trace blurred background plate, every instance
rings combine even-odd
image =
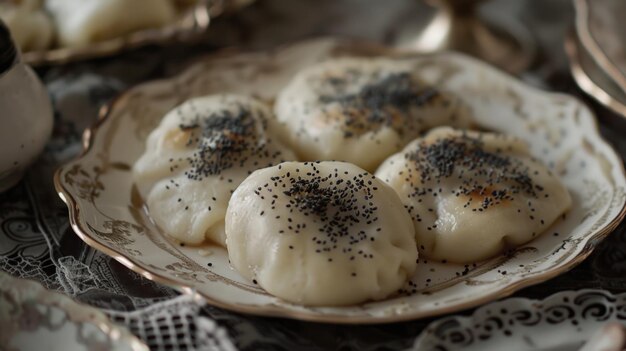
[[[512,298],[487,305],[478,309],[469,316],[450,316],[431,323],[422,333],[411,350],[506,350],[511,351],[534,350],[554,351],[589,350],[623,350],[624,333],[619,325],[626,325],[626,294],[615,295],[601,290],[581,290],[557,293],[543,300],[536,300],[521,298]]]
[[[225,13],[235,11],[252,3],[255,0],[198,0],[196,4],[183,12],[175,23],[161,28],[146,29],[137,31],[124,36],[79,47],[60,47],[38,51],[27,51],[22,54],[23,61],[34,66],[63,64],[76,61],[94,58],[114,55],[129,49],[137,48],[149,45],[165,45],[182,42],[191,42],[195,40],[199,40],[209,27],[210,20]]]
[[[40,349],[44,342],[47,350],[92,350],[131,351],[148,351],[147,347],[137,338],[124,328],[112,323],[102,312],[92,307],[74,302],[71,298],[63,294],[45,289],[40,283],[29,280],[15,278],[4,272],[0,272],[0,350],[29,350]]]

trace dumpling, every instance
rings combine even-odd
[[[320,160],[339,160],[353,163],[372,172],[388,156],[398,151],[422,132],[433,127],[444,125],[466,128],[470,125],[468,109],[462,106],[457,98],[423,82],[419,77],[419,73],[411,62],[387,59],[343,58],[328,61],[302,69],[279,94],[275,107],[277,117],[285,127],[285,139],[302,159],[309,161]]]
[[[416,238],[419,249],[428,258],[459,263],[471,263],[483,260],[509,249],[526,243],[542,233],[560,216],[570,208],[572,201],[567,189],[544,165],[530,155],[527,145],[517,138],[500,134],[461,131],[443,127],[431,131],[424,137],[411,142],[403,151],[388,158],[375,174],[396,190],[412,218],[416,229]]]
[[[174,5],[169,0],[46,0],[46,7],[52,15],[58,31],[58,41],[63,46],[74,47],[118,37],[141,29],[161,27],[174,21],[176,17],[176,11]]]
[[[41,50],[46,49],[51,46],[54,39],[54,28],[51,20],[45,12],[41,10],[41,5],[39,0],[21,0],[17,1],[0,2],[0,18],[4,21],[11,32],[11,34],[17,45],[23,51]]]
[[[296,157],[275,138],[275,123],[269,109],[263,104],[251,98],[233,95],[217,95],[191,99],[168,113],[157,128],[148,136],[145,152],[133,167],[133,175],[136,186],[146,202],[150,216],[161,229],[183,243],[198,244],[207,239],[224,246],[224,219],[228,202],[232,193],[241,182],[256,169],[271,166],[286,160],[292,160]]]
[[[325,161],[308,163],[288,162],[256,171],[241,184],[231,198],[226,217],[227,246],[231,265],[245,277],[253,280],[270,293],[283,299],[300,304],[324,306],[355,304],[369,300],[383,299],[400,289],[416,268],[417,252],[412,221],[393,190],[371,174],[350,163]]]

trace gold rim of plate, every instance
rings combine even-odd
[[[626,92],[626,77],[622,71],[616,66],[607,53],[603,50],[598,42],[594,38],[589,23],[591,15],[590,9],[592,5],[589,0],[575,0],[574,3],[576,11],[575,25],[578,38],[585,50],[589,53],[596,63],[625,94]],[[626,43],[623,43],[625,49]]]
[[[621,201],[618,213],[602,227],[594,230],[592,235],[585,237],[584,246],[576,256],[570,258],[559,266],[539,274],[514,281],[502,288],[462,303],[458,303],[428,311],[416,311],[408,313],[386,316],[354,316],[328,313],[316,314],[292,310],[272,304],[260,306],[231,303],[218,300],[188,285],[176,281],[155,271],[142,268],[140,263],[117,250],[106,246],[87,229],[82,227],[79,220],[81,210],[77,201],[65,187],[61,177],[65,165],[58,168],[54,176],[54,184],[59,196],[68,206],[70,223],[73,230],[88,245],[110,256],[128,268],[150,280],[166,285],[193,296],[198,301],[204,301],[211,305],[235,312],[263,316],[289,318],[306,321],[346,324],[378,324],[400,322],[438,316],[468,309],[508,296],[523,288],[544,282],[573,268],[590,255],[598,243],[616,228],[626,215],[626,201]],[[125,102],[132,89],[116,97],[112,102],[101,108],[98,118],[94,125],[84,131],[82,140],[83,149],[80,155],[66,164],[73,163],[85,157],[92,149],[94,138],[100,128],[108,119],[112,111]],[[390,56],[414,55],[414,53],[379,47],[377,44],[349,41],[349,47],[357,52],[379,54],[383,52]],[[586,106],[577,98],[568,94],[548,92],[523,84],[510,74],[474,59],[466,58],[493,70],[531,91],[538,92],[556,98],[564,98],[575,100],[579,105]],[[212,54],[207,58],[221,58],[232,55],[250,53],[250,51],[227,49]],[[153,82],[177,81],[179,77],[185,76],[185,72],[192,72],[193,65],[178,76]],[[600,139],[617,159],[621,160],[620,156],[601,136]],[[594,134],[600,135],[597,119],[591,113]],[[626,171],[622,162],[617,173],[626,179]],[[273,53],[298,43],[296,42],[268,51]],[[436,57],[441,54],[429,54],[420,56]]]

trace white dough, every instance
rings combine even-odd
[[[311,161],[318,160],[337,160],[350,162],[372,172],[388,156],[398,151],[422,132],[436,126],[447,125],[464,128],[470,125],[467,110],[456,97],[430,86],[421,80],[419,72],[411,61],[386,59],[344,58],[328,61],[302,69],[279,94],[275,107],[277,117],[286,127],[286,139],[302,159]]]
[[[224,246],[224,219],[228,202],[232,193],[241,182],[256,169],[277,164],[285,160],[295,160],[295,155],[276,140],[275,124],[272,114],[265,105],[251,98],[233,95],[217,95],[191,99],[168,113],[148,138],[144,155],[133,166],[133,176],[137,187],[146,202],[151,217],[161,229],[171,236],[185,243],[198,244],[207,239]]]
[[[226,217],[227,246],[231,263],[246,279],[255,280],[268,292],[285,300],[304,305],[345,305],[386,298],[401,288],[416,269],[417,251],[411,219],[393,190],[371,174],[356,166],[348,163],[327,161],[312,163],[287,162],[276,166],[256,171],[243,182],[231,197]]]
[[[557,219],[570,208],[572,200],[566,188],[544,165],[530,156],[527,145],[518,139],[500,134],[460,131],[445,127],[433,130],[424,137],[411,142],[403,151],[388,158],[375,174],[395,189],[412,216],[416,231],[416,239],[421,252],[428,258],[460,263],[471,263],[486,259],[511,248],[523,245],[544,232]]]
[[[0,2],[0,17],[8,27],[15,42],[23,52],[29,51],[46,49],[52,45],[55,31],[51,20],[47,14],[41,8],[40,0],[20,0],[16,1]]]
[[[176,11],[172,3],[167,0],[46,0],[46,7],[53,17],[58,31],[59,42],[62,46],[75,47],[122,36],[131,32],[143,29],[161,27],[174,21],[176,16]]]

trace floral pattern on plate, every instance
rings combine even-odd
[[[478,309],[470,316],[454,316],[443,318],[432,323],[423,331],[411,350],[435,350],[439,351],[454,350],[507,350],[511,351],[524,350],[578,350],[599,330],[608,323],[615,322],[626,325],[626,294],[615,295],[601,290],[582,290],[557,293],[541,301],[519,298],[512,298],[487,305]]]

